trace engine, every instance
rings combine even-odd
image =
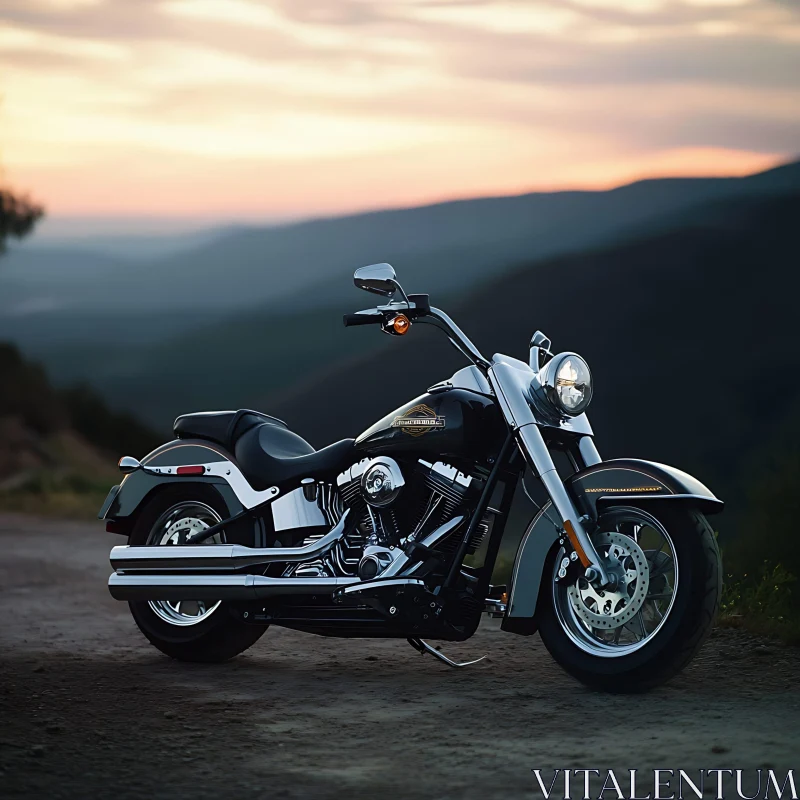
[[[354,464],[338,476],[335,486],[323,483],[304,485],[305,500],[316,507],[325,524],[301,541],[304,546],[322,538],[348,508],[357,522],[323,557],[288,566],[283,574],[304,577],[359,576],[363,581],[375,578],[388,568],[410,542],[426,543],[445,557],[454,554],[464,532],[464,525],[458,525],[432,541],[425,539],[459,513],[465,513],[476,505],[483,483],[442,462],[432,463],[422,460],[401,466],[391,457],[377,457]],[[490,528],[491,509],[472,534],[467,554],[475,553]]]
[[[352,560],[357,550],[362,549],[354,570],[346,574],[356,574],[364,580],[374,578],[388,567],[408,542],[421,541],[467,506],[474,506],[480,492],[479,481],[442,462],[431,463],[421,459],[407,468],[407,477],[395,460],[386,456],[360,461],[337,476],[337,488],[343,507],[350,509],[358,520],[355,533],[347,540]],[[463,534],[463,526],[458,526],[436,543],[435,551],[448,555],[454,552]],[[484,520],[478,527],[469,544],[469,552],[474,553],[488,530],[488,521]],[[349,559],[345,566],[352,568],[354,561]]]

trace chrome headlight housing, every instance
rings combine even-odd
[[[586,361],[575,353],[568,352],[556,355],[544,366],[538,377],[538,391],[534,388],[534,394],[544,398],[560,415],[575,417],[584,413],[592,400],[593,386],[591,372]]]

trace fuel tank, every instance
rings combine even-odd
[[[369,428],[356,439],[355,447],[367,455],[388,454],[447,461],[455,466],[459,462],[488,464],[497,456],[506,435],[506,427],[502,415],[493,398],[465,389],[444,385],[418,397],[389,414]]]

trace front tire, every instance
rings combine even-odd
[[[266,626],[249,625],[234,616],[229,604],[212,600],[191,601],[187,610],[183,605],[161,601],[130,601],[129,605],[134,621],[150,643],[167,656],[181,661],[215,663],[229,660],[251,647],[265,632]],[[221,497],[211,486],[170,486],[154,496],[142,509],[129,537],[129,545],[177,544],[189,534],[231,516]]]
[[[620,574],[632,576],[626,595],[594,591],[582,578],[570,587],[555,581],[563,552],[555,547],[547,560],[539,602],[539,630],[542,640],[554,659],[570,674],[589,687],[612,692],[641,692],[665,683],[682,670],[697,653],[710,632],[721,598],[721,560],[714,533],[703,515],[694,510],[661,507],[654,515],[635,508],[611,508],[599,521],[599,531],[615,531],[603,539],[620,560]],[[661,533],[670,546],[665,548],[625,546],[626,535],[635,540],[653,530]],[[646,597],[640,611],[631,617],[623,612],[629,596],[634,608],[637,601],[637,571]],[[640,566],[642,553],[648,565],[643,571]]]

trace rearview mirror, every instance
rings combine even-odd
[[[395,271],[389,263],[380,263],[357,269],[354,274],[354,283],[356,287],[366,291],[387,297],[394,295],[398,287]]]

